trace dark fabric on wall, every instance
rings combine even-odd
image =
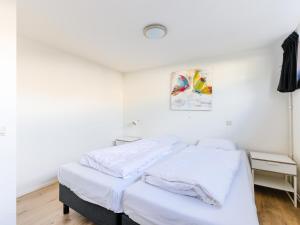
[[[300,82],[298,82],[297,77],[297,65],[298,49],[299,35],[295,32],[294,32],[283,42],[282,47],[284,51],[283,56],[283,60],[281,74],[279,85],[277,90],[280,92],[292,92],[296,90],[298,88],[300,88]]]

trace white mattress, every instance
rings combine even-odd
[[[243,152],[240,168],[232,184],[231,189],[223,206],[219,208],[205,204],[198,199],[168,192],[140,181],[132,185],[125,191],[123,204],[124,212],[133,220],[142,225],[228,225],[259,225],[256,209],[254,197],[252,179],[247,155]],[[218,181],[216,179],[216,185],[218,185]]]
[[[101,206],[105,208],[113,211],[118,213],[123,211],[122,206],[122,198],[124,190],[130,185],[140,178],[140,176],[136,176],[125,179],[113,177],[114,176],[107,175],[96,170],[83,166],[78,163],[72,163],[61,166],[59,169],[58,176],[59,182],[69,188],[79,197],[84,200]]]
[[[114,212],[119,213],[123,212],[122,204],[122,200],[123,194],[125,189],[138,180],[142,176],[143,172],[140,173],[125,179],[123,178],[119,178],[108,175],[96,170],[82,165],[77,162],[66,164],[61,166],[58,171],[58,178],[59,182],[69,188],[79,197],[84,200],[101,206]],[[187,146],[185,143],[178,143],[173,146],[175,152],[179,151],[183,149]]]

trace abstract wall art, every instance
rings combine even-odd
[[[173,110],[194,110],[207,111],[212,109],[212,84],[210,72],[208,70],[200,69],[193,69],[189,70],[174,72],[171,75],[170,108]]]

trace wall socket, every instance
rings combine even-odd
[[[6,136],[7,130],[6,126],[0,126],[0,136]]]
[[[232,121],[230,120],[228,120],[225,122],[226,126],[232,126]]]

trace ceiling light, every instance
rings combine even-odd
[[[149,39],[160,39],[166,36],[167,32],[167,28],[164,26],[160,24],[150,24],[144,28],[144,36]]]

